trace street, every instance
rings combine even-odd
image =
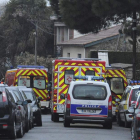
[[[63,119],[60,118],[60,122],[56,123],[52,122],[51,120],[51,116],[50,114],[48,115],[42,115],[43,126],[41,127],[35,127],[27,133],[26,133],[22,139],[23,140],[79,140],[101,140],[130,140],[131,138],[130,128],[119,127],[116,123],[116,122],[113,123],[113,127],[112,130],[103,129],[101,125],[81,124],[71,124],[71,127],[69,128],[64,128],[63,125]],[[20,140],[19,138],[18,140]]]

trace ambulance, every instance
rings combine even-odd
[[[65,101],[64,99],[60,99],[60,96],[62,93],[66,95],[67,92],[69,87],[70,82],[73,81],[75,75],[76,76],[97,76],[101,76],[105,77],[105,61],[99,61],[99,59],[95,58],[84,58],[86,59],[78,58],[59,58],[53,61],[52,62],[52,90],[50,108],[51,106],[51,120],[55,122],[59,121],[59,117],[64,115],[64,107]]]
[[[7,71],[5,75],[5,83],[9,86],[19,86],[34,87],[33,89],[37,97],[42,97],[41,104],[41,109],[48,109],[49,107],[49,102],[50,98],[47,90],[48,78],[48,72],[47,74],[48,69],[43,66],[39,66],[25,65],[18,65],[16,69],[12,69],[8,70]]]
[[[118,102],[116,102],[118,98],[120,100],[122,97],[122,95],[127,85],[128,85],[127,82],[125,71],[120,67],[106,67],[106,69],[105,76],[108,83],[110,87],[112,96],[112,114],[115,119],[116,115],[117,109],[116,107],[118,106]]]

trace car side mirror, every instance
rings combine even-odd
[[[23,103],[23,102],[19,100],[19,101],[16,102],[16,105],[22,105]]]
[[[23,101],[23,105],[27,105],[29,103],[27,101]]]
[[[42,99],[42,97],[38,97],[38,104]]]
[[[29,103],[31,103],[33,102],[29,99],[25,100]]]
[[[62,93],[60,96],[60,99],[65,99],[65,94]]]

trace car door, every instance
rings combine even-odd
[[[97,85],[92,83],[94,82],[92,82],[88,84],[76,84],[72,90],[71,101],[71,103],[70,116],[74,116],[91,117],[104,117],[104,118],[108,116],[108,110],[109,88],[109,86],[107,90],[106,86],[102,85]],[[111,97],[111,92],[110,95]]]
[[[128,109],[127,104],[127,100],[130,93],[131,89],[130,87],[127,87],[124,92],[122,96],[122,97],[121,101],[119,105],[119,111],[121,120],[123,120],[124,122],[125,118],[125,111]]]

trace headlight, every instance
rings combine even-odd
[[[33,112],[36,112],[38,109],[36,106],[32,108]]]

